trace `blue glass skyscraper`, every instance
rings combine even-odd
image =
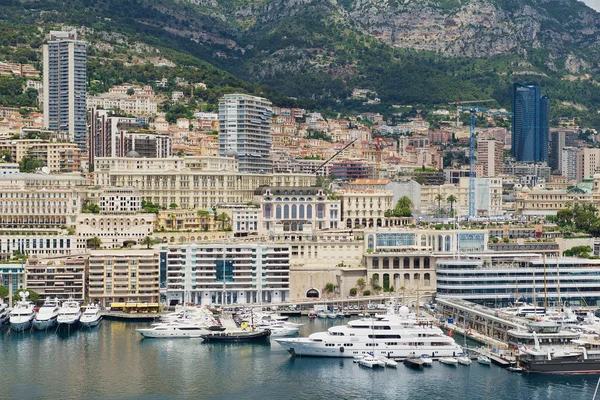
[[[525,85],[514,83],[513,104],[512,139],[512,155],[517,161],[530,162],[548,162],[549,119],[549,99],[547,95],[540,97],[540,87],[536,85]]]

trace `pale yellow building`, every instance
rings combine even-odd
[[[81,170],[81,152],[76,143],[56,142],[49,142],[38,139],[27,139],[25,140],[4,140],[0,141],[0,152],[5,151],[10,153],[11,159],[15,162],[20,162],[25,157],[30,157],[38,159],[53,172],[76,172]]]
[[[341,212],[342,226],[349,228],[362,226],[364,227],[371,226],[381,227],[385,225],[384,219],[386,211],[394,208],[393,199],[393,192],[386,190],[362,189],[340,189],[334,194],[339,197],[341,205]]]

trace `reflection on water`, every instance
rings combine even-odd
[[[143,339],[134,329],[148,324],[103,321],[98,328],[66,332],[29,332],[16,334],[5,329],[0,330],[0,399],[114,399],[118,398],[137,399],[294,399],[334,398],[361,399],[371,398],[386,399],[592,399],[598,376],[534,376],[514,374],[496,367],[482,367],[478,365],[451,367],[435,363],[432,368],[421,371],[410,369],[400,364],[397,369],[372,370],[359,367],[350,359],[291,357],[276,343],[204,343],[200,340],[180,339]],[[337,324],[344,324],[344,320],[303,320],[306,324],[299,333],[304,336]]]

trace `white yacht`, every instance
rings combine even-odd
[[[168,323],[154,326],[147,328],[136,329],[136,331],[145,337],[150,338],[199,338],[201,335],[210,333],[206,326],[200,324],[184,323]]]
[[[445,335],[441,329],[416,321],[414,313],[410,313],[408,307],[402,306],[397,315],[389,313],[379,318],[367,318],[351,321],[346,325],[334,326],[323,332],[313,333],[307,338],[284,338],[275,340],[293,355],[333,357],[352,357],[372,353],[376,357],[380,355],[390,358],[407,358],[411,353],[420,354],[427,354],[437,358],[448,356],[454,356],[462,352],[461,347],[451,338]]]
[[[280,337],[293,336],[297,334],[300,328],[299,326],[292,325],[288,325],[288,323],[275,321],[271,322],[266,322],[263,320],[258,326],[258,328],[271,330],[271,337]]]
[[[35,316],[34,304],[32,302],[25,300],[28,296],[28,292],[21,292],[22,301],[17,302],[10,314],[10,323],[11,329],[18,332],[23,331],[28,329],[32,327],[32,322]]]
[[[39,310],[33,321],[33,327],[37,330],[46,330],[55,327],[58,323],[57,319],[58,317],[60,307],[58,299],[56,297],[55,299],[47,298],[43,306]]]
[[[89,304],[86,308],[82,315],[81,314],[80,323],[85,327],[95,327],[101,322],[102,318],[99,305],[95,304]]]
[[[7,304],[4,304],[0,303],[0,328],[9,322],[10,314],[10,309],[9,309]]]
[[[72,326],[78,324],[81,317],[81,309],[79,303],[71,298],[68,300],[63,302],[61,307],[59,313],[57,320],[59,325],[63,325]]]

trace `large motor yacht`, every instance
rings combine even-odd
[[[33,325],[36,330],[46,330],[57,326],[58,322],[57,320],[60,308],[58,299],[47,298],[43,306],[39,310],[36,316],[33,321]]]
[[[18,332],[23,331],[28,329],[32,327],[32,322],[35,316],[34,304],[32,302],[25,300],[28,296],[28,292],[21,292],[22,301],[17,302],[10,314],[10,323],[11,329]]]
[[[174,322],[170,323],[160,324],[147,328],[136,329],[136,331],[146,338],[200,338],[201,335],[209,333],[209,331],[205,325],[197,323],[181,323]]]
[[[82,313],[79,303],[71,298],[64,302],[63,302],[59,312],[58,321],[59,325],[65,325],[70,326],[78,324]]]
[[[100,307],[96,304],[89,304],[81,316],[80,321],[83,327],[93,327],[97,326],[100,322],[102,318],[100,311]]]
[[[7,304],[0,304],[0,327],[2,327],[9,322],[10,314],[11,309],[9,309]]]
[[[333,357],[353,357],[371,353],[375,356],[385,356],[389,358],[405,358],[413,353],[420,354],[427,354],[435,358],[447,356],[454,356],[462,352],[461,348],[452,338],[445,335],[442,330],[426,323],[419,323],[407,307],[403,306],[399,310],[397,314],[390,312],[380,318],[367,318],[351,321],[346,325],[330,327],[326,332],[313,333],[307,338],[274,339],[293,355]]]

